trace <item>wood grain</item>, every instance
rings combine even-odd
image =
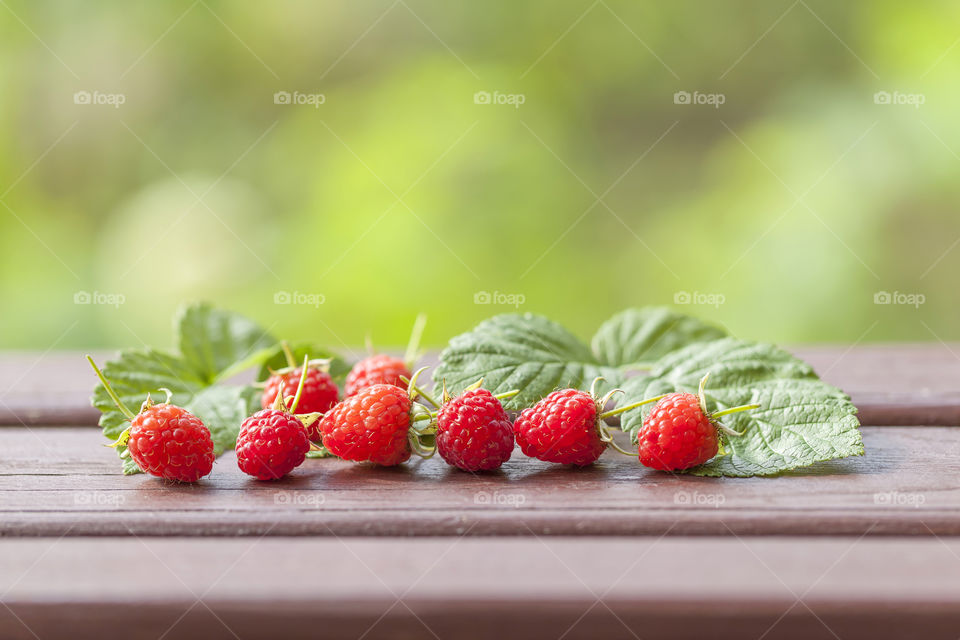
[[[454,470],[438,459],[418,460],[391,470],[337,460],[309,460],[288,478],[274,483],[257,482],[239,472],[232,452],[219,459],[211,476],[195,486],[167,484],[150,476],[120,476],[118,462],[97,431],[83,428],[10,428],[0,431],[0,535],[201,535],[205,536],[314,535],[568,535],[825,535],[960,534],[960,429],[924,427],[864,428],[866,457],[834,461],[774,478],[718,479],[675,476],[642,468],[634,459],[608,452],[597,465],[584,469],[567,468],[526,458],[518,450],[499,473],[475,475]]]
[[[960,425],[960,345],[923,344],[918,345],[799,347],[792,350],[812,365],[823,378],[848,392],[859,409],[861,422],[866,425]],[[90,405],[90,393],[97,380],[80,352],[22,353],[0,352],[0,425],[95,425],[99,415]],[[109,360],[114,354],[101,352],[93,355],[101,362]],[[437,355],[435,351],[424,359],[425,364],[435,364]]]
[[[955,638],[960,624],[960,543],[957,539],[831,538],[527,538],[358,539],[354,538],[164,539],[22,539],[0,545],[0,627],[5,638],[100,638],[121,635],[130,640],[155,640],[159,637],[252,638],[528,638],[801,638]]]

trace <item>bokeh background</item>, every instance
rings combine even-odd
[[[1,0],[0,5],[0,347],[33,349],[167,345],[173,311],[185,300],[208,300],[254,317],[278,335],[324,341],[335,347],[362,344],[366,333],[381,345],[403,344],[418,310],[430,314],[426,343],[438,345],[487,316],[515,309],[548,314],[586,337],[609,315],[629,305],[664,304],[713,320],[740,336],[786,343],[960,340],[958,280],[960,265],[960,82],[960,3],[814,0],[640,3],[617,0],[452,3],[421,0],[231,2],[210,0],[152,3]]]

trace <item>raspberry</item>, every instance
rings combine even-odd
[[[716,455],[719,449],[719,438],[716,425],[712,422],[711,417],[705,414],[699,396],[688,393],[672,393],[660,399],[645,419],[638,434],[639,460],[645,466],[664,471],[683,470],[705,463]]]
[[[409,380],[411,376],[411,372],[403,360],[383,354],[379,354],[361,360],[354,365],[347,377],[345,383],[345,396],[349,397],[354,395],[364,388],[378,384],[394,385],[403,389],[407,388],[407,384],[400,380],[400,376],[404,376]]]
[[[574,389],[563,389],[552,393],[532,407],[523,410],[514,425],[517,442],[525,455],[549,462],[582,466],[593,464],[606,449],[607,444],[601,437],[599,426],[597,401],[592,394]]]
[[[264,409],[249,417],[242,423],[236,444],[236,451],[239,468],[245,473],[256,477],[261,480],[273,480],[281,478],[303,463],[310,446],[307,430],[296,417],[282,410]]]
[[[329,373],[321,369],[309,367],[297,409],[297,413],[325,413],[339,401],[339,390]],[[298,387],[302,373],[302,367],[297,367],[290,370],[275,373],[269,377],[261,397],[261,408],[267,409],[273,406],[281,383],[288,395]],[[308,429],[308,434],[311,440],[319,440],[320,435],[314,426]],[[291,402],[285,403],[288,409]]]
[[[397,386],[385,384],[376,384],[359,390],[353,395],[346,398],[323,416],[319,423],[319,428],[325,448],[338,457],[356,461],[367,461],[386,466],[397,465],[407,460],[411,454],[408,438],[411,401],[405,390]]]
[[[126,444],[130,454],[141,470],[151,475],[181,482],[195,482],[211,472],[214,460],[213,444],[209,430],[200,419],[183,408],[167,403],[152,405],[148,404],[132,419]]]
[[[440,455],[447,463],[467,471],[490,470],[498,468],[510,458],[514,445],[513,427],[498,399],[485,389],[474,389],[444,403],[437,416],[436,448]]]

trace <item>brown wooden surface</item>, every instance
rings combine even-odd
[[[960,546],[958,540],[869,538],[549,538],[528,536],[523,538],[338,539],[271,538],[249,539],[52,539],[11,541],[0,547],[3,637],[27,640],[65,635],[72,638],[123,637],[132,640],[166,638],[493,638],[721,638],[955,638],[960,622]]]
[[[572,470],[516,456],[499,473],[477,476],[449,469],[439,458],[386,470],[334,460],[310,460],[285,481],[261,484],[240,474],[232,452],[220,458],[211,477],[194,486],[169,485],[144,475],[122,477],[114,452],[105,448],[88,401],[94,379],[79,353],[0,355],[0,492],[0,638],[301,638],[668,638],[959,638],[960,634],[960,429],[960,347],[902,346],[797,349],[823,376],[851,394],[866,425],[863,430],[867,456],[830,462],[775,478],[705,479],[651,472],[623,455],[608,453],[592,469]]]
[[[864,425],[960,425],[960,345],[925,344],[842,347],[798,347],[791,351],[810,363],[823,378],[848,392],[860,410],[860,419]],[[90,405],[90,395],[96,379],[80,352],[24,353],[0,352],[0,425],[95,425],[99,415]],[[94,354],[100,363],[109,360],[115,354],[104,352]],[[436,353],[424,359],[425,364],[435,364]]]
[[[310,460],[281,482],[259,482],[239,472],[232,451],[219,459],[212,474],[197,485],[172,485],[145,475],[122,477],[115,456],[95,428],[0,428],[0,534],[7,535],[274,535],[540,535],[709,534],[767,535],[960,534],[960,429],[932,427],[864,428],[867,456],[833,461],[771,479],[717,479],[665,474],[643,468],[634,459],[610,451],[593,467],[577,470],[526,458],[518,450],[500,473],[475,475],[452,469],[437,457],[387,469],[332,459]]]

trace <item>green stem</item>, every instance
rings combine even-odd
[[[428,394],[419,387],[414,384],[413,388],[416,392],[436,408],[439,409],[441,406],[432,396]]]
[[[404,356],[404,361],[408,369],[413,369],[417,359],[417,353],[419,349],[420,343],[427,319],[426,315],[421,313],[416,318]]]
[[[107,380],[90,355],[87,355],[86,358],[93,368],[108,394],[121,412],[127,419],[132,421],[136,416],[131,410],[124,405]]]
[[[711,418],[718,418],[727,415],[748,410],[756,409],[762,406],[759,404],[750,404],[748,405],[744,405],[727,409],[711,414]]]
[[[501,400],[512,398],[520,393],[520,390],[513,390],[494,395],[494,398]]]
[[[291,405],[289,412],[292,414],[296,414],[296,409],[300,401],[306,378],[308,371],[308,366],[309,356],[305,354],[301,376],[294,399]]]
[[[281,342],[281,346],[287,362],[287,365],[291,368],[295,368],[297,365],[297,363],[293,353],[287,341],[285,340]]]
[[[641,406],[656,402],[670,394],[664,394],[659,396],[634,403],[622,407],[618,407],[614,409],[601,413],[599,417],[602,420],[612,417]]]

